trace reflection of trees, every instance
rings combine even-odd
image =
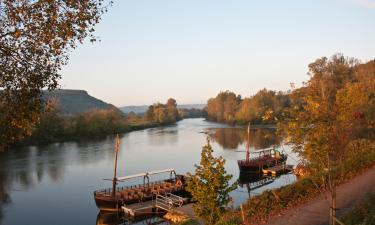
[[[226,149],[237,149],[239,145],[246,142],[247,137],[247,133],[246,129],[230,128],[221,128],[209,133],[210,138]],[[250,131],[250,147],[253,147],[255,149],[260,149],[267,148],[273,145],[279,145],[281,142],[281,138],[276,135],[276,130],[272,129],[255,129]]]
[[[3,216],[3,208],[10,203],[11,200],[9,195],[8,192],[8,186],[6,182],[7,178],[5,174],[4,175],[3,170],[0,169],[0,224],[2,224]],[[1,158],[0,159],[0,165],[3,165]]]
[[[273,145],[280,145],[281,141],[281,138],[276,134],[276,130],[272,129],[258,129],[251,132],[250,141],[250,145],[254,147],[256,149],[260,149],[267,148]]]
[[[245,139],[245,135],[244,130],[240,129],[230,128],[219,128],[221,129],[216,129],[216,131],[212,133],[209,133],[210,138],[211,138],[224,148],[227,149],[237,149],[240,144],[242,144]]]
[[[57,143],[44,146],[32,147],[26,147],[15,149],[0,153],[0,225],[4,215],[3,210],[5,206],[11,203],[11,194],[10,190],[16,189],[27,190],[31,188],[36,184],[42,182],[42,180],[46,178],[46,175],[54,182],[62,180],[64,175],[65,167],[72,160],[77,160],[82,164],[95,162],[106,157],[108,155],[113,154],[113,138],[109,138],[104,140],[80,143],[75,142]]]

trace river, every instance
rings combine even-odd
[[[111,186],[111,182],[102,179],[113,177],[114,145],[114,137],[108,137],[104,139],[89,141],[55,143],[42,146],[31,146],[13,149],[0,154],[0,224],[9,225],[33,224],[37,225],[62,224],[72,224],[91,225],[97,222],[98,211],[94,201],[92,191]],[[194,164],[199,163],[202,146],[206,144],[208,138],[211,142],[216,156],[223,156],[226,160],[226,171],[233,176],[231,183],[239,179],[237,160],[245,158],[245,145],[246,129],[239,127],[230,127],[226,125],[205,121],[201,119],[185,119],[172,126],[135,131],[121,135],[121,142],[118,161],[118,177],[148,171],[170,168],[175,168],[178,175],[194,171]],[[284,145],[273,129],[253,129],[251,133],[250,145],[251,150],[264,148],[274,145],[292,156],[288,158],[288,164],[296,164],[295,157],[288,147]],[[241,179],[242,182],[236,190],[231,193],[233,200],[232,206],[237,206],[251,196],[257,195],[265,190],[285,185],[293,182],[297,179],[291,173],[273,179],[265,185],[253,190],[249,194],[245,179]]]

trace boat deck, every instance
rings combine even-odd
[[[169,194],[161,195],[157,195],[155,199],[156,200],[151,200],[149,201],[131,204],[121,206],[122,210],[125,214],[126,215],[131,217],[135,217],[147,215],[154,214],[160,210],[163,212],[168,212],[174,209],[182,207],[183,205],[186,201],[187,200],[179,196],[168,193]]]
[[[155,206],[155,202],[153,201],[146,201],[148,202],[143,202],[131,204],[129,205],[125,205],[121,207],[123,211],[127,216],[134,217],[148,214],[152,214],[154,213],[156,208]]]

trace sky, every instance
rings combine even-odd
[[[180,104],[206,103],[209,98],[214,97],[221,91],[229,90],[246,97],[253,95],[259,90],[265,88],[278,91],[287,91],[293,82],[298,88],[308,77],[308,64],[323,56],[329,57],[336,53],[342,53],[346,56],[356,58],[364,62],[375,59],[375,0],[185,0],[115,0],[96,28],[95,34],[101,40],[92,44],[88,41],[74,50],[70,55],[69,64],[62,69],[61,89],[86,89],[89,94],[119,107],[127,105],[147,105],[157,102],[165,102],[171,96]]]

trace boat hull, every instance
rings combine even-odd
[[[286,155],[282,155],[278,158],[267,156],[254,159],[248,161],[244,160],[238,160],[238,164],[240,172],[243,173],[262,173],[262,169],[264,169],[278,165],[283,164],[285,164],[287,157]]]

